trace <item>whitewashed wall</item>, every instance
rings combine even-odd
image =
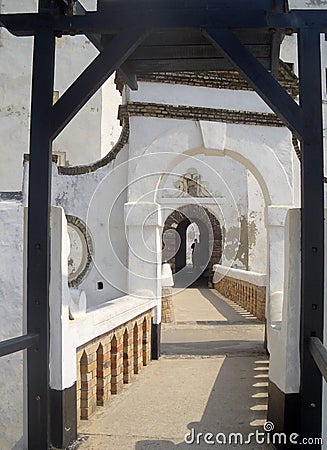
[[[128,147],[124,147],[114,162],[89,174],[79,175],[59,175],[54,167],[53,192],[53,204],[63,207],[66,214],[78,217],[86,224],[93,243],[94,256],[90,271],[78,287],[86,292],[88,307],[100,304],[127,293],[127,243],[124,225],[124,205],[127,200],[127,195],[125,190],[127,183],[127,173],[126,160],[128,152]],[[98,290],[98,282],[103,282],[103,289]]]
[[[248,269],[251,271],[266,274],[267,272],[267,226],[265,202],[261,189],[258,182],[249,170],[247,174],[248,176],[248,205],[247,216],[248,234],[249,260]]]
[[[0,128],[2,159],[7,164],[0,164],[0,191],[12,191],[21,189],[23,166],[22,168],[23,154],[29,152],[29,130],[31,91],[32,50],[33,38],[17,38],[0,28]],[[70,165],[85,164],[98,159],[109,151],[117,140],[120,133],[120,125],[117,119],[118,106],[121,102],[121,98],[114,85],[112,76],[100,91],[94,95],[54,142],[53,150],[66,153],[66,159]],[[83,36],[57,38],[55,82],[54,90],[61,95],[87,65],[98,53],[92,44]],[[37,10],[37,0],[2,0],[1,4],[3,13],[16,12],[31,12]]]
[[[23,334],[23,235],[24,231],[23,220],[23,208],[21,204],[14,202],[0,202],[0,222],[1,226],[0,241],[0,275],[1,279],[0,286],[0,340],[9,339]],[[14,448],[18,450],[23,448],[23,413],[24,409],[23,382],[23,351],[0,358],[0,449],[5,450],[10,450]]]
[[[186,159],[183,155],[175,160],[175,165],[166,176],[162,178],[158,188],[157,199],[163,209],[163,223],[175,209],[187,204],[197,204],[205,207],[214,214],[219,221],[223,234],[223,260],[227,265],[231,264],[235,267],[247,268],[248,253],[247,244],[240,241],[241,231],[241,222],[243,227],[247,228],[248,197],[247,192],[247,170],[243,165],[229,157],[220,158],[212,155],[198,154],[193,156],[189,155]],[[201,181],[207,191],[207,197],[192,197],[177,198],[180,193],[173,184],[187,172],[189,168],[195,168],[201,177]]]

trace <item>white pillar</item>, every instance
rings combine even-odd
[[[161,323],[161,241],[162,221],[160,205],[156,203],[146,202],[132,202],[125,204],[125,222],[127,231],[128,245],[128,293],[136,295],[140,291],[149,290],[157,301],[157,317],[154,317],[154,323]]]
[[[270,278],[267,296],[267,329],[268,347],[270,354],[270,360],[269,379],[285,394],[299,392],[300,374],[300,356],[299,352],[300,324],[300,240],[301,231],[300,209],[283,207],[268,207],[269,242],[270,260],[269,258]]]

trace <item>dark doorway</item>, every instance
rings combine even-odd
[[[163,262],[169,262],[172,268],[176,287],[193,287],[201,285],[206,285],[211,281],[213,265],[220,262],[222,250],[221,228],[217,217],[205,207],[194,204],[190,204],[179,208],[172,212],[168,217],[165,222],[163,233]],[[187,233],[190,226],[192,226],[197,229],[197,233],[193,233],[195,240],[195,234],[198,241],[196,252],[197,262],[197,268],[190,261],[190,242],[188,242]]]

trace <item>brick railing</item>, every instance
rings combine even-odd
[[[162,290],[162,300],[161,319],[162,323],[169,323],[173,322],[173,305],[172,300],[173,296],[171,287],[163,287]]]
[[[77,366],[77,382],[76,386],[77,394],[77,406],[78,418],[83,419],[88,419],[95,411],[97,406],[103,406],[105,402],[112,395],[116,394],[122,389],[123,385],[129,383],[132,379],[134,375],[139,374],[143,366],[147,366],[150,360],[151,348],[151,310],[144,313],[79,347],[76,352]]]
[[[219,265],[215,265],[213,282],[216,290],[227,298],[238,304],[262,321],[265,321],[266,286],[266,276],[258,273],[224,267]]]

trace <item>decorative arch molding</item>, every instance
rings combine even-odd
[[[129,135],[129,121],[128,117],[123,117],[122,122],[123,126],[122,127],[121,133],[117,142],[111,150],[102,158],[96,161],[89,164],[82,165],[76,166],[58,166],[58,173],[62,175],[79,175],[94,172],[99,169],[109,164],[116,158],[118,154],[124,147],[128,143]]]
[[[70,243],[71,247],[70,254],[68,258],[68,284],[70,288],[78,286],[83,280],[91,269],[92,259],[94,252],[92,239],[85,223],[78,217],[70,215],[66,215],[68,232],[70,237]]]
[[[198,121],[191,128],[190,124],[186,127],[182,126],[178,128],[175,123],[170,130],[157,137],[147,149],[147,155],[158,155],[162,153],[161,161],[166,174],[173,172],[175,167],[183,160],[189,156],[195,156],[201,154],[220,157],[228,156],[244,165],[256,178],[263,193],[266,205],[285,205],[292,206],[294,202],[293,188],[286,171],[277,155],[278,148],[274,147],[276,140],[272,138],[271,143],[268,139],[260,141],[262,130],[258,133],[258,139],[253,139],[253,134],[257,132],[252,126],[251,133],[247,132],[246,126]],[[280,128],[273,131],[278,133],[285,132],[289,134],[289,149],[293,152],[292,137],[287,128]],[[166,179],[167,175],[160,177],[156,189],[156,197]],[[167,142],[171,143],[170,158],[160,149],[167,148]],[[286,133],[281,139],[281,153],[285,151]],[[180,129],[180,139],[177,138]],[[172,139],[175,135],[176,139]]]

